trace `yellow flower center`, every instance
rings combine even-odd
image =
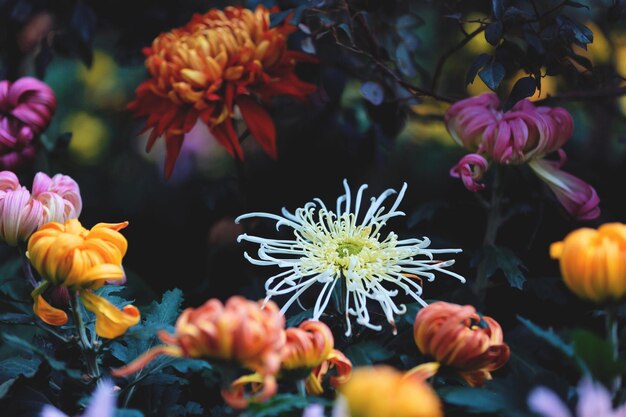
[[[362,250],[364,246],[362,242],[359,242],[355,240],[346,240],[346,241],[339,243],[336,250],[340,258],[345,258],[350,256],[359,254]]]

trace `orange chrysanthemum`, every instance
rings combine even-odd
[[[176,333],[171,335],[164,331],[159,332],[159,338],[166,344],[152,349],[127,366],[112,372],[113,376],[125,376],[138,371],[159,355],[215,359],[251,370],[264,375],[275,375],[280,367],[280,353],[285,343],[284,326],[284,318],[274,303],[270,301],[261,309],[261,303],[247,300],[239,296],[232,296],[224,305],[218,299],[211,299],[197,309],[189,308],[182,312],[176,323]]]
[[[195,15],[187,25],[159,35],[153,42],[151,47],[145,49],[146,65],[151,77],[137,88],[137,99],[128,106],[138,116],[148,117],[145,130],[152,130],[147,145],[149,151],[158,137],[165,135],[167,155],[165,169],[166,176],[170,177],[185,136],[200,118],[220,143],[235,157],[242,159],[243,155],[233,121],[236,105],[250,131],[269,156],[277,158],[274,123],[261,104],[278,95],[286,95],[302,99],[315,90],[315,86],[299,80],[293,70],[298,61],[312,61],[311,57],[303,53],[287,50],[286,38],[296,27],[286,24],[270,29],[268,9],[260,5],[254,11],[238,7],[228,7],[223,11],[214,8],[202,15]]]
[[[470,305],[463,306],[444,302],[435,302],[425,307],[418,312],[414,325],[414,340],[422,353],[433,356],[438,363],[455,368],[470,386],[480,386],[487,380],[492,378],[490,372],[500,368],[507,362],[510,354],[509,347],[503,341],[503,334],[500,325],[492,318],[478,315],[474,307]],[[433,375],[437,370],[439,365],[428,363],[415,368],[411,373],[419,374],[422,378],[426,377],[423,372],[428,369]]]

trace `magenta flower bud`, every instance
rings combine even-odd
[[[482,177],[488,166],[488,161],[480,155],[476,154],[467,154],[450,170],[450,175],[456,178],[460,178],[467,189],[474,192],[484,189],[485,185],[478,182]]]
[[[498,97],[492,93],[459,101],[449,108],[445,116],[446,125],[453,138],[460,144],[471,151],[485,154],[499,164],[522,164],[534,158],[539,158],[560,148],[569,138],[573,130],[573,118],[564,108],[535,107],[529,100],[521,100],[510,110],[505,112],[501,110]]]
[[[477,182],[487,168],[487,160],[502,164],[527,164],[545,181],[568,212],[578,219],[583,220],[593,219],[599,215],[599,199],[595,190],[587,183],[559,169],[564,162],[551,162],[543,159],[546,155],[556,152],[563,158],[565,153],[560,149],[569,139],[573,131],[573,119],[569,112],[562,108],[537,107],[529,100],[521,100],[508,111],[502,111],[498,97],[494,93],[489,93],[459,101],[451,106],[445,116],[446,127],[456,142],[475,153],[462,159],[450,172],[453,177],[461,178],[467,188],[472,191],[480,190],[483,186]]]
[[[27,241],[31,234],[44,224],[52,221],[64,223],[67,219],[78,218],[82,209],[82,201],[78,184],[68,176],[58,174],[51,178],[42,172],[38,173],[33,182],[32,194],[24,187],[20,185],[17,177],[12,171],[1,171],[0,176],[0,239],[12,246]]]
[[[48,125],[56,108],[56,99],[53,91],[44,83],[34,78],[24,77],[12,83],[8,81],[0,81],[0,169],[16,169],[25,162],[34,158],[36,152],[34,138],[42,132]]]

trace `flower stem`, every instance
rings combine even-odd
[[[606,327],[606,337],[612,348],[612,358],[616,361],[619,357],[619,346],[618,323],[617,317],[616,306],[610,305],[606,307],[605,323]],[[614,393],[618,392],[621,386],[621,376],[617,376],[613,381],[613,391]]]
[[[307,396],[306,391],[306,387],[305,380],[303,379],[298,379],[296,382],[297,389],[300,396],[305,397]]]
[[[22,263],[22,270],[30,284],[36,289],[39,284],[33,273],[32,268],[30,261],[26,255],[25,249],[18,244],[18,251],[20,255]]]
[[[499,228],[502,222],[500,202],[501,174],[499,165],[495,168],[494,173],[494,177],[491,200],[488,206],[487,217],[487,224],[482,246],[483,250],[495,244]],[[480,299],[484,299],[489,277],[487,274],[487,261],[488,257],[483,254],[477,269],[476,279],[474,282],[473,289]]]
[[[80,308],[78,298],[78,293],[75,291],[70,291],[70,303],[76,331],[80,341],[81,347],[88,371],[90,377],[96,379],[100,378],[100,373],[97,361],[97,354],[86,333],[86,329]]]

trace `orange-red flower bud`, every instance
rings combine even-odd
[[[402,373],[388,366],[360,367],[354,371],[350,380],[340,388],[346,403],[347,415],[351,417],[382,417],[386,416],[401,417],[443,417],[441,401],[431,387],[423,381],[413,378],[408,378]]]
[[[145,63],[151,78],[138,86],[136,99],[128,106],[136,115],[148,117],[145,130],[152,130],[147,147],[149,151],[158,137],[165,135],[166,147],[166,177],[171,174],[185,136],[199,119],[208,126],[214,136],[233,156],[242,159],[243,154],[233,122],[236,105],[248,128],[267,154],[276,159],[277,154],[274,123],[261,104],[278,95],[287,95],[302,99],[315,90],[315,86],[301,81],[295,75],[294,68],[297,61],[310,60],[306,54],[287,50],[286,38],[295,28],[287,23],[270,29],[268,9],[260,5],[254,11],[238,7],[228,7],[223,10],[213,9],[202,15],[195,15],[187,25],[159,35],[144,52],[146,59]]]
[[[478,315],[474,307],[469,305],[464,306],[443,302],[435,302],[421,309],[416,316],[414,327],[414,339],[421,352],[434,357],[437,362],[456,369],[463,378],[472,386],[481,386],[485,380],[492,378],[490,372],[503,366],[509,358],[510,351],[508,346],[503,342],[503,334],[500,325],[490,317]]]
[[[277,389],[276,378],[272,375],[262,375],[256,373],[243,376],[235,380],[231,385],[229,389],[222,389],[221,393],[224,400],[231,407],[237,409],[242,409],[247,408],[250,403],[254,403],[263,402],[270,398],[276,393]]]
[[[283,349],[281,369],[286,370],[311,369],[321,364],[327,358],[334,346],[334,339],[332,333],[327,325],[319,321],[307,320],[299,325],[297,328],[289,328],[285,331],[286,339],[286,343]]]
[[[231,363],[258,373],[263,376],[276,374],[280,368],[281,352],[285,342],[284,325],[284,318],[274,303],[270,301],[262,308],[261,302],[253,302],[238,296],[233,296],[224,305],[218,299],[211,299],[198,308],[187,308],[177,320],[175,334],[171,335],[164,331],[159,332],[159,338],[167,345],[154,348],[147,352],[125,367],[111,372],[115,376],[125,376],[140,370],[158,355],[182,356],[196,358],[207,358]]]
[[[350,379],[352,371],[352,362],[341,352],[339,350],[333,349],[324,361],[312,370],[305,382],[306,389],[309,394],[320,395],[324,392],[323,385],[323,381],[325,377],[334,368],[335,374],[330,376],[329,381],[332,387],[337,388],[348,381]]]
[[[618,300],[626,296],[626,225],[619,223],[610,223],[602,225],[599,229],[583,228],[574,231],[568,234],[563,241],[553,243],[550,248],[551,257],[560,261],[560,268],[563,279],[568,288],[578,296],[598,303],[608,300]]]

